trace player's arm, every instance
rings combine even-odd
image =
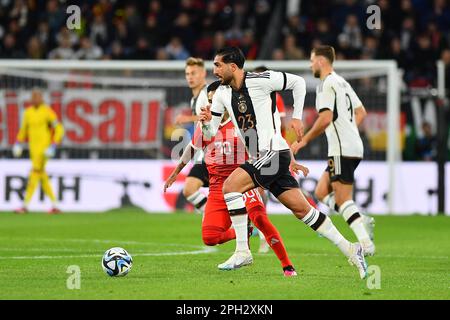
[[[325,131],[325,130],[332,121],[333,119],[333,114],[336,95],[331,83],[326,81],[323,83],[322,90],[318,94],[317,98],[318,103],[317,108],[319,111],[319,115],[312,127],[304,137],[301,142],[295,143],[291,146],[291,150],[296,154],[300,149],[304,147],[310,142],[316,138]]]
[[[198,124],[194,133],[194,135],[191,141],[186,148],[185,148],[178,164],[165,183],[164,188],[164,193],[176,180],[178,175],[190,161],[194,156],[196,152],[204,148],[208,143],[208,141],[204,141],[200,124]]]
[[[225,111],[225,107],[223,103],[222,103],[220,99],[219,94],[216,93],[214,96],[211,104],[201,108],[200,118],[202,130],[203,135],[204,139],[210,139],[216,135],[221,122]]]
[[[294,110],[292,115],[292,119],[290,125],[294,130],[297,137],[297,141],[301,141],[303,136],[303,123],[302,121],[304,102],[306,94],[306,84],[305,80],[301,77],[290,73],[270,71],[270,77],[268,83],[268,87],[271,92],[276,91],[292,90],[293,98],[294,102],[293,104]]]
[[[188,123],[197,122],[200,118],[199,116],[195,115],[186,115],[180,114],[176,117],[175,122],[176,125],[180,125]]]
[[[19,131],[16,137],[16,141],[13,147],[13,148],[12,152],[14,157],[19,157],[22,155],[23,149],[23,145],[27,137],[28,127],[28,123],[26,114],[25,110],[22,117]]]
[[[49,125],[52,129],[53,127],[54,133],[52,139],[51,144],[45,153],[47,157],[54,157],[54,156],[56,152],[56,146],[60,145],[64,136],[65,131],[64,128],[62,124],[58,119],[56,114],[53,110],[49,108],[49,114],[48,119]]]
[[[281,122],[281,126],[280,128],[283,133],[286,129],[286,116],[284,100],[283,99],[279,93],[277,93],[276,96],[276,103],[278,111],[280,115]]]
[[[191,143],[184,149],[184,151],[177,166],[173,171],[166,181],[164,185],[164,192],[176,181],[177,177],[179,174],[189,162],[191,160],[195,153],[195,149]]]
[[[355,109],[355,121],[358,128],[363,121],[367,115],[367,112],[363,105],[361,105]]]
[[[309,169],[306,167],[296,162],[293,152],[291,150],[290,154],[291,156],[290,169],[291,171],[298,175],[300,170],[303,174],[305,178],[309,173]]]

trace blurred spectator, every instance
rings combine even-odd
[[[50,33],[56,33],[60,28],[60,27],[64,25],[66,19],[66,15],[65,11],[61,8],[57,0],[48,0],[46,3],[46,11],[41,14],[40,20],[43,21],[47,21],[48,25],[49,25]]]
[[[415,20],[410,16],[405,18],[404,18],[400,32],[400,36],[401,44],[403,50],[410,50],[413,39],[415,32]]]
[[[375,37],[371,36],[367,36],[364,41],[364,45],[362,51],[361,57],[362,59],[371,60],[378,58],[377,54],[378,50],[378,41]]]
[[[402,49],[400,39],[396,37],[390,41],[390,43],[389,48],[381,58],[383,59],[390,60],[395,60],[400,68],[405,69],[408,65],[410,60],[407,54],[407,52]]]
[[[408,71],[413,75],[409,82],[410,86],[419,87],[426,87],[431,86],[434,80],[435,68],[435,62],[437,57],[431,46],[431,42],[429,37],[425,34],[420,34],[422,35],[417,36],[416,41],[413,48],[413,57],[412,63]]]
[[[103,53],[102,49],[98,46],[97,45],[92,43],[90,39],[87,37],[83,37],[80,41],[80,46],[79,51],[78,49],[74,55],[75,60],[76,59],[83,60],[96,60],[101,58]]]
[[[4,36],[3,43],[3,45],[1,49],[0,57],[6,59],[20,59],[25,58],[25,57],[24,53],[20,50],[18,49],[15,36],[9,33]]]
[[[324,43],[333,46],[335,45],[335,41],[336,37],[334,33],[330,28],[329,23],[326,19],[319,19],[317,22],[316,28],[316,32],[314,34],[314,38],[320,41],[320,43]]]
[[[114,41],[111,45],[105,57],[105,58],[115,60],[119,60],[126,59],[126,54],[125,56],[124,50],[122,44],[118,41]]]
[[[170,58],[170,59],[175,60],[183,60],[187,59],[190,55],[189,53],[184,47],[182,43],[178,37],[173,37],[170,41],[165,48],[166,51]]]
[[[142,36],[143,37],[139,37],[137,41],[137,45],[135,49],[131,54],[129,58],[133,60],[149,60],[153,59],[153,54],[149,44],[146,38]]]
[[[447,34],[450,30],[450,7],[447,0],[434,0],[433,2],[433,6],[432,10],[428,15],[426,18],[426,22],[433,21],[435,21],[439,27],[440,31],[441,30]]]
[[[72,59],[75,57],[75,53],[73,49],[72,48],[72,44],[70,39],[67,35],[60,39],[60,45],[51,51],[49,52],[48,57],[50,59]]]
[[[258,47],[254,38],[254,35],[253,31],[249,29],[244,32],[242,39],[239,45],[241,49],[247,60],[253,60],[257,59]]]
[[[296,44],[296,40],[294,36],[290,34],[289,34],[285,37],[283,49],[284,49],[284,55],[286,60],[300,60],[305,58],[305,54],[303,50],[299,48]]]
[[[90,38],[91,42],[100,46],[104,49],[108,44],[108,27],[102,14],[97,14],[94,18],[93,22],[90,26]]]
[[[334,24],[340,31],[348,21],[347,20],[348,16],[354,16],[356,19],[356,25],[362,25],[365,21],[365,11],[359,3],[355,0],[344,0],[343,3],[334,6],[332,13]]]
[[[437,140],[436,136],[432,132],[431,124],[425,121],[422,125],[423,137],[418,138],[416,146],[417,153],[421,160],[428,161],[432,161],[436,159],[437,151]]]
[[[43,45],[42,44],[37,36],[33,36],[29,41],[27,45],[27,58],[30,59],[43,59],[45,58]]]
[[[187,50],[192,50],[194,46],[195,39],[196,39],[194,31],[191,26],[191,21],[189,16],[186,12],[181,12],[176,18],[174,22],[171,34],[176,37],[180,39],[183,44],[183,46],[187,48]]]
[[[363,43],[361,29],[358,22],[358,17],[352,14],[348,15],[344,26],[341,33],[338,37],[338,41],[340,45],[343,44],[346,49],[348,55],[353,59],[360,53]]]
[[[283,2],[272,0],[151,0],[147,1],[105,0],[75,1],[82,7],[82,28],[74,31],[67,30],[65,22],[67,18],[66,8],[70,1],[56,0],[1,0],[0,5],[0,56],[6,58],[24,58],[37,59],[45,57],[63,59],[81,58],[106,59],[183,59],[191,54],[211,60],[216,50],[226,45],[236,45],[242,48],[248,59],[269,58],[261,55],[271,51],[263,47],[265,38],[270,34],[273,47],[271,57],[278,60],[295,59],[305,59],[313,47],[326,44],[335,46],[338,59],[395,59],[404,70],[404,81],[411,86],[423,86],[436,85],[436,59],[445,54],[450,46],[450,8],[448,0],[332,0],[292,1],[289,10],[275,10]],[[371,30],[366,27],[366,7],[372,4],[378,5],[381,11],[381,28]],[[283,27],[268,31],[272,22],[284,18]],[[276,17],[281,11],[284,16]]]
[[[277,48],[273,50],[272,55],[272,60],[276,60],[280,61],[285,60],[285,57],[283,49],[279,48]]]
[[[170,60],[170,57],[167,52],[164,48],[158,48],[156,52],[155,59],[158,60]]]

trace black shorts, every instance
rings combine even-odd
[[[203,182],[203,186],[205,187],[209,187],[209,176],[205,161],[201,163],[195,164],[190,171],[188,175],[188,177],[194,177],[201,180]]]
[[[355,180],[354,179],[354,172],[360,163],[361,159],[357,158],[353,158],[338,156],[334,156],[332,157],[328,157],[328,165],[325,171],[329,172],[331,182],[339,181],[345,184],[353,184]]]
[[[250,175],[255,185],[267,189],[276,197],[288,190],[299,187],[298,181],[292,176],[289,169],[291,158],[290,150],[284,150],[280,151],[269,151],[260,156],[257,160],[248,161],[239,167],[243,169]]]

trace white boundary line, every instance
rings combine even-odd
[[[194,245],[169,243],[165,244],[160,243],[144,242],[130,241],[110,240],[88,239],[45,239],[21,239],[38,242],[41,241],[48,242],[48,241],[61,243],[62,242],[70,242],[109,243],[142,245],[151,245],[184,247],[189,247],[198,250],[186,251],[162,252],[137,252],[132,254],[133,257],[142,256],[164,256],[187,255],[207,254],[218,251],[218,249],[214,247],[209,247]],[[6,260],[10,259],[17,260],[24,260],[28,259],[32,260],[45,259],[61,259],[102,257],[102,251],[101,253],[91,254],[59,255],[49,256],[51,255],[28,256],[13,256],[9,257],[5,256],[0,256],[0,260]],[[61,249],[51,248],[0,248],[0,251],[42,251],[81,251],[62,248]]]

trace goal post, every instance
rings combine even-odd
[[[187,87],[184,74],[185,61],[124,61],[0,60],[0,99],[3,116],[0,112],[0,128],[4,134],[0,136],[0,148],[5,149],[10,148],[17,128],[7,111],[16,112],[26,99],[23,95],[36,87],[43,89],[64,117],[69,117],[67,133],[60,156],[64,158],[75,158],[142,159],[167,157],[171,146],[163,141],[173,128],[169,129],[163,120],[166,107],[171,106],[177,113],[179,109],[187,109],[191,94]],[[337,72],[350,82],[372,116],[366,129],[374,134],[367,137],[370,147],[364,158],[368,160],[385,161],[388,167],[386,202],[389,214],[395,212],[395,195],[397,176],[396,164],[401,160],[400,96],[401,82],[396,61],[359,61],[337,61],[333,64]],[[306,105],[312,120],[315,90],[318,81],[311,74],[309,61],[246,61],[245,68],[249,72],[262,64],[270,69],[294,73],[304,77],[307,85]],[[326,157],[326,145],[322,139],[305,154],[305,159],[325,161]],[[213,61],[206,61],[205,65],[208,72],[208,83],[214,80],[212,73]],[[292,105],[288,94],[283,94],[287,106]],[[82,98],[88,102],[76,105]],[[98,108],[92,111],[94,103]],[[5,124],[6,119],[12,123]]]

